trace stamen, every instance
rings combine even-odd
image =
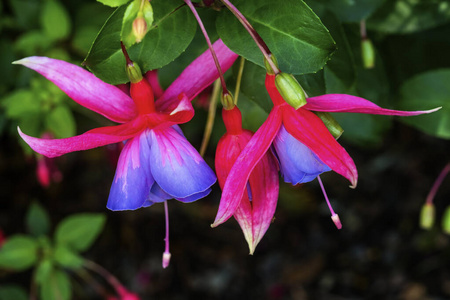
[[[162,266],[163,268],[167,268],[170,262],[171,257],[171,253],[169,251],[169,219],[168,206],[167,201],[164,202],[165,218],[166,231],[165,234],[165,250],[163,254],[162,261]]]
[[[331,205],[327,195],[323,184],[319,175],[317,178],[323,193],[328,206],[331,213],[331,218],[335,225],[336,225],[337,229],[341,229],[342,228],[342,224],[340,220],[339,215],[335,213]]]

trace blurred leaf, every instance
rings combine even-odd
[[[4,285],[0,286],[0,300],[25,300],[29,299],[29,298],[25,289],[17,285],[11,285]]]
[[[33,113],[37,113],[41,110],[39,101],[36,101],[35,96],[31,91],[27,90],[18,90],[13,92],[2,99],[2,106],[5,107],[7,116],[16,119],[20,118],[26,114]]]
[[[37,53],[41,53],[46,50],[50,47],[52,43],[52,39],[42,32],[41,31],[33,30],[34,31],[29,31],[21,35],[18,39],[14,44],[14,49],[22,54],[27,56],[36,55]]]
[[[26,216],[26,223],[28,232],[35,236],[45,235],[48,234],[50,227],[50,221],[49,216],[47,212],[38,202],[35,201],[31,203]]]
[[[194,37],[196,29],[196,21],[186,6],[179,8],[181,3],[176,0],[168,0],[166,1],[159,1],[152,3],[154,15],[154,23],[150,28],[142,42],[134,45],[128,49],[130,57],[133,61],[137,62],[143,72],[150,70],[159,68],[171,62],[183,52],[188,46]],[[129,81],[125,71],[125,59],[120,47],[120,35],[122,27],[122,21],[126,7],[119,7],[106,22],[93,44],[84,63],[96,76],[105,81],[112,84],[124,83]]]
[[[401,98],[399,103],[399,107],[404,110],[424,110],[439,107],[443,107],[438,111],[430,114],[405,118],[402,118],[402,121],[429,134],[437,137],[449,139],[450,135],[450,69],[442,69],[428,72],[419,75],[412,78],[403,84],[400,89],[400,94]]]
[[[279,2],[268,0],[241,0],[233,2],[236,6],[247,18],[264,40],[277,59],[281,70],[288,73],[295,74],[311,73],[320,70],[330,58],[335,48],[335,44],[331,36],[320,20],[302,0],[284,0],[281,6]],[[241,24],[230,11],[223,11],[216,22],[219,35],[230,49],[264,68],[263,56],[253,40]]]
[[[129,2],[131,0],[98,0],[96,1],[103,3],[101,4],[107,5],[113,7],[117,7],[125,4]]]
[[[40,14],[38,12],[40,11],[41,1],[31,0],[9,0],[10,4],[15,16],[15,20],[17,21],[17,26],[20,29],[31,29],[37,27],[38,22]]]
[[[38,285],[44,283],[44,282],[49,280],[54,268],[52,260],[47,258],[40,261],[36,268],[35,273],[35,280]]]
[[[296,75],[295,77],[299,82],[301,84],[305,91],[310,97],[315,96],[322,95],[326,93],[326,90],[324,74],[324,70],[323,69],[315,73],[313,73],[302,75]]]
[[[64,104],[60,104],[52,110],[50,112],[47,116],[46,121],[46,127],[54,133],[56,138],[65,138],[76,135],[76,127],[74,118],[72,113],[70,109]]]
[[[20,235],[15,235],[8,239],[7,240],[0,249],[0,268],[9,269],[13,270],[18,271],[24,270],[30,267],[36,262],[38,253],[38,249],[37,244],[35,240],[29,237]]]
[[[71,22],[70,17],[66,9],[61,3],[56,0],[46,0],[43,5],[41,16],[41,24],[44,31],[47,36],[55,40],[65,39],[69,36],[71,29]]]
[[[70,216],[65,219],[57,226],[55,234],[55,240],[58,245],[65,245],[71,249],[78,251],[83,251],[88,249],[92,244],[101,232],[103,228],[106,219],[104,215],[84,213]]]
[[[58,269],[55,269],[48,275],[48,279],[43,281],[41,284],[41,299],[50,300],[67,300],[71,298],[72,289],[70,279],[66,273]]]
[[[121,39],[126,47],[129,47],[137,42],[137,38],[133,30],[133,23],[139,15],[140,10],[141,0],[135,0],[129,4],[125,12],[123,19],[121,35]],[[153,11],[150,2],[146,1],[145,0],[141,18],[144,18],[148,29],[152,25],[153,21]]]
[[[11,46],[12,42],[10,39],[2,38],[0,41],[0,70],[3,70],[0,73],[0,88],[7,85],[11,85],[15,83],[15,71],[11,62],[15,60],[16,56]],[[2,89],[0,89],[0,95],[4,94],[3,93]]]
[[[54,251],[54,258],[57,263],[64,267],[71,269],[76,269],[81,267],[83,263],[83,258],[82,258],[76,253],[66,247],[62,245],[57,245]]]
[[[358,22],[369,17],[385,0],[327,0],[311,0],[311,2],[317,1],[318,2],[325,6],[331,11],[336,14],[341,21],[346,22]],[[393,1],[389,0],[386,2]],[[333,38],[335,36],[332,34]]]
[[[368,29],[371,29],[389,33],[409,33],[419,31],[438,26],[450,21],[450,1],[446,0],[430,1],[406,0],[389,0],[384,3],[371,17],[367,22]]]

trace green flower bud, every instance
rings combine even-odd
[[[445,210],[444,214],[443,215],[442,222],[442,226],[443,230],[445,233],[450,235],[450,206],[448,206]]]
[[[333,117],[330,113],[326,112],[314,112],[323,122],[335,139],[337,139],[341,136],[344,131],[343,129],[337,121]]]
[[[369,69],[373,68],[375,65],[375,50],[373,45],[370,39],[364,38],[361,42],[362,59],[364,68]]]
[[[433,226],[435,217],[435,208],[433,204],[431,204],[427,203],[423,205],[420,216],[420,227],[424,229],[429,229]]]
[[[132,83],[136,83],[142,80],[143,78],[142,73],[139,67],[136,63],[132,62],[126,65],[126,71],[129,78]]]
[[[274,75],[275,73],[274,71],[265,57],[264,58],[264,63],[266,70],[267,73],[271,75]],[[278,63],[275,56],[272,54],[271,53],[270,58],[277,68],[279,68]]]
[[[230,110],[234,108],[235,107],[234,100],[233,96],[228,92],[229,93],[223,94],[222,92],[221,98],[221,102],[225,110]]]
[[[306,104],[306,97],[302,87],[298,82],[292,75],[285,73],[280,73],[276,75],[275,84],[279,92],[285,101],[293,107],[297,109]]]

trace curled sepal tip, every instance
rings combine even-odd
[[[420,215],[420,227],[424,229],[429,229],[433,226],[435,217],[435,208],[433,204],[431,203],[425,203],[422,208]]]
[[[286,102],[290,105],[295,109],[297,109],[303,106],[307,103],[306,100],[306,96],[301,86],[298,82],[292,75],[285,73],[278,73],[275,78],[275,84],[278,91]]]

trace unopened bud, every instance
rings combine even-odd
[[[297,109],[306,104],[306,97],[302,87],[298,82],[292,75],[285,73],[278,73],[275,78],[275,84],[279,92],[285,101],[293,107]]]
[[[338,214],[335,214],[331,216],[331,218],[337,228],[337,229],[341,229],[342,228],[342,224],[341,222]]]
[[[362,59],[364,68],[369,69],[373,68],[375,65],[375,50],[373,45],[370,39],[366,38],[363,38],[361,42]]]
[[[448,206],[445,211],[443,215],[442,222],[442,226],[444,233],[445,233],[450,235],[450,206]]]
[[[344,131],[342,127],[340,125],[333,117],[330,113],[326,112],[314,112],[322,121],[334,138],[337,139],[341,136]]]
[[[162,262],[162,266],[163,268],[167,268],[169,265],[171,257],[171,253],[169,252],[165,252],[163,253]]]
[[[136,83],[141,81],[143,78],[142,73],[139,67],[136,63],[132,62],[126,65],[126,71],[129,78],[132,83]]]
[[[221,97],[221,102],[225,110],[230,110],[234,108],[235,107],[234,100],[233,96],[228,92],[229,93],[222,94]]]
[[[435,217],[435,208],[433,204],[431,203],[425,203],[422,208],[420,215],[420,227],[424,229],[429,229],[433,226]]]
[[[138,43],[142,41],[142,40],[145,36],[147,32],[147,23],[145,19],[142,15],[142,13],[140,13],[137,18],[133,21],[132,27],[133,33],[136,39],[137,44]]]
[[[266,70],[267,73],[274,76],[275,72],[271,66],[270,64],[264,56],[264,63]],[[277,68],[279,68],[278,63],[276,57],[272,54],[270,54],[270,58],[271,60]]]

